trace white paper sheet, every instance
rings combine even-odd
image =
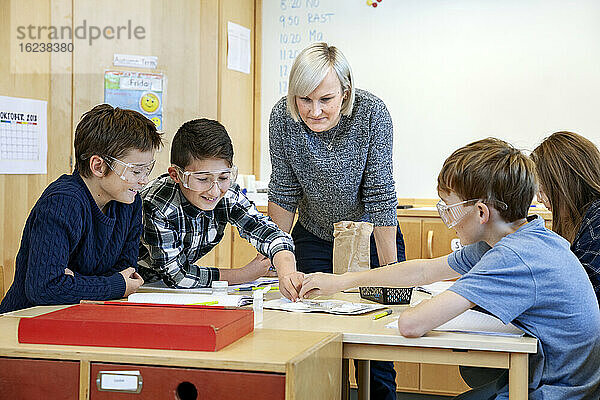
[[[435,296],[450,288],[454,283],[454,281],[439,281],[429,284],[420,286],[419,288],[423,289],[423,291],[424,291],[434,296]]]
[[[178,304],[185,305],[212,302],[217,300],[217,304],[211,304],[209,305],[222,306],[228,306],[239,307],[247,304],[251,304],[252,298],[248,296],[234,295],[225,295],[221,296],[205,294],[173,293],[134,293],[128,297],[128,302],[142,303],[165,304]]]
[[[250,74],[251,58],[251,45],[250,38],[251,30],[238,24],[228,21],[228,38],[227,61],[227,65],[228,69]]]
[[[299,302],[293,302],[285,298],[264,301],[264,308],[294,312],[299,312],[303,313],[310,312],[322,312],[341,315],[355,315],[362,314],[381,309],[386,308],[386,306],[378,304],[362,303],[355,303],[339,300],[303,300]]]
[[[523,336],[524,332],[511,324],[505,325],[498,319],[488,314],[472,310],[468,310],[463,313],[433,330],[442,331],[472,333],[500,336]],[[397,329],[398,323],[398,318],[386,325],[386,328],[390,328]]]
[[[0,96],[0,174],[47,174],[47,102],[40,100]]]

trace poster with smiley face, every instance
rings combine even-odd
[[[163,111],[163,98],[164,74],[160,73],[150,73],[130,71],[126,71],[106,70],[104,80],[104,101],[112,106],[127,109],[131,109],[141,113],[152,121],[156,126],[158,130],[164,130]]]

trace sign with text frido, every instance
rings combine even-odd
[[[164,74],[160,73],[147,73],[131,71],[126,71],[106,70],[104,78],[104,101],[114,107],[116,107],[138,111],[151,120],[159,130],[163,130],[163,106]]]

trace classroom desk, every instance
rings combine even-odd
[[[528,353],[537,353],[537,339],[530,337],[508,337],[432,331],[420,338],[404,338],[397,331],[384,327],[409,306],[389,306],[395,310],[393,314],[373,321],[373,313],[355,316],[346,316],[316,313],[298,313],[270,310],[264,310],[263,328],[279,330],[298,330],[342,333],[344,365],[343,385],[342,396],[348,396],[347,359],[360,359],[358,377],[359,399],[369,399],[369,360],[374,360],[503,368],[509,370],[509,399],[514,400],[528,399]],[[330,298],[357,302],[364,301],[356,293],[339,293]]]
[[[3,398],[19,399],[44,398],[51,392],[54,399],[113,399],[153,399],[175,398],[176,387],[184,381],[205,382],[207,387],[198,387],[199,398],[264,398],[268,385],[279,387],[279,394],[268,398],[303,399],[340,399],[342,351],[341,337],[340,333],[322,332],[290,331],[283,335],[278,330],[258,329],[221,350],[216,352],[186,351],[30,344],[20,344],[17,339],[18,319],[39,315],[66,306],[46,306],[27,309],[0,316],[0,385]],[[141,394],[116,393],[97,390],[95,381],[99,370],[139,370],[144,378]],[[224,385],[227,389],[226,395],[222,393]],[[262,390],[262,394],[256,395],[256,390]]]

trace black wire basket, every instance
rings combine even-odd
[[[361,298],[387,305],[395,305],[410,304],[413,288],[375,287],[359,287]]]

